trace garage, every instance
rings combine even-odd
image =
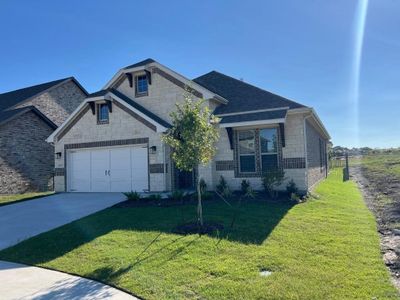
[[[148,178],[148,151],[147,146],[114,147],[94,149],[70,150],[67,153],[67,187],[69,192],[119,192],[136,191],[141,192],[149,189]]]

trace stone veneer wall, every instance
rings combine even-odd
[[[287,180],[280,188],[281,190],[285,189],[288,180],[293,179],[300,190],[305,191],[307,190],[306,181],[305,156],[304,145],[304,137],[303,120],[304,116],[301,114],[288,114],[285,126],[285,147],[282,147],[282,155],[281,162],[284,169]],[[217,152],[214,160],[213,169],[213,181],[217,184],[221,175],[226,179],[231,189],[238,190],[243,179],[249,180],[253,188],[258,190],[262,189],[261,178],[259,177],[244,177],[236,178],[234,169],[237,163],[235,160],[234,151],[230,149],[230,145],[228,135],[225,128],[220,128],[220,138],[217,144]]]
[[[54,160],[53,147],[44,141],[54,130],[32,111],[29,111],[0,126],[0,194],[5,193],[21,193],[35,191],[46,191],[52,189],[53,181]]]
[[[43,113],[47,117],[54,123],[59,127],[66,119],[76,108],[77,106],[81,104],[86,97],[86,94],[71,80],[57,86],[44,93],[43,93],[32,99],[19,105],[18,107],[22,107],[29,106],[33,105]]]
[[[326,177],[327,172],[326,167],[326,150],[322,154],[321,158],[320,144],[320,140],[323,142],[322,146],[326,149],[326,140],[322,136],[308,120],[306,120],[306,130],[307,152],[308,178],[308,187],[312,188],[317,182]],[[320,161],[322,158],[322,168],[320,165]]]
[[[97,116],[93,115],[91,110],[88,110],[66,134],[59,141],[55,143],[55,152],[62,152],[62,158],[55,160],[55,168],[59,171],[57,176],[55,176],[55,190],[59,192],[66,191],[65,180],[65,154],[65,146],[72,144],[89,143],[113,141],[117,140],[144,139],[144,143],[148,142],[148,147],[156,146],[157,150],[155,154],[149,154],[150,171],[150,191],[163,191],[168,188],[167,181],[170,175],[170,170],[165,174],[159,170],[159,164],[164,164],[164,146],[160,138],[160,133],[155,132],[145,125],[134,118],[124,110],[113,104],[112,113],[109,114],[109,124],[97,124]],[[167,160],[168,169],[170,165]]]

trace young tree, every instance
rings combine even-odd
[[[197,172],[196,181],[196,186],[198,201],[197,213],[200,226],[203,226],[202,206],[201,196],[200,181],[198,170],[199,166],[208,164],[215,154],[215,144],[219,137],[219,132],[215,125],[219,121],[216,117],[212,115],[208,107],[204,105],[204,100],[194,101],[189,93],[184,94],[185,101],[181,104],[176,104],[176,111],[171,113],[172,123],[172,127],[163,135],[162,140],[172,148],[172,158],[177,168],[186,171],[191,171],[195,170]]]

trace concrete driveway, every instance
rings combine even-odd
[[[23,240],[41,233],[71,222],[78,219],[104,209],[124,200],[123,194],[119,193],[62,193],[41,198],[0,207],[0,250],[16,244]]]
[[[46,269],[18,264],[8,262],[0,261],[0,277],[1,281],[0,288],[0,299],[22,299],[26,300],[30,299],[41,300],[61,299],[76,300],[108,299],[113,300],[133,300],[137,298],[119,290],[95,281],[63,273]]]

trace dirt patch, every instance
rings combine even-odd
[[[351,176],[357,183],[364,197],[365,202],[369,208],[374,214],[376,218],[378,226],[378,231],[381,238],[381,249],[384,261],[391,273],[395,287],[400,290],[400,179],[394,175],[386,174],[360,166],[350,168]]]

